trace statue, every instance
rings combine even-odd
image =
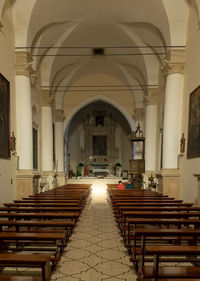
[[[180,152],[183,153],[185,152],[185,140],[184,133],[182,133],[182,137],[180,141]]]

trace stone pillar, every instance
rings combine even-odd
[[[145,167],[146,173],[150,174],[153,173],[154,175],[156,168],[156,159],[158,151],[157,146],[157,106],[158,88],[152,88],[148,90],[148,95],[146,98],[146,105],[145,126]]]
[[[18,168],[16,176],[16,198],[26,197],[34,193],[34,176],[39,173],[33,171],[33,147],[32,124],[32,111],[31,92],[31,88],[30,77],[32,72],[31,63],[31,58],[29,53],[22,51],[24,52],[16,52],[16,125],[17,129],[16,138],[16,147],[18,158]]]
[[[42,91],[42,171],[43,181],[46,181],[50,189],[54,187],[54,182],[53,161],[53,133],[52,112],[52,103],[50,93],[51,92],[47,89],[43,90]]]
[[[138,125],[139,122],[140,126],[140,127],[143,132],[143,127],[144,109],[142,108],[135,108],[134,113],[135,127],[135,131]],[[133,145],[133,159],[142,159],[143,157],[143,150],[142,143],[138,142],[135,142]]]
[[[166,83],[165,100],[164,115],[163,138],[163,170],[158,174],[160,186],[162,186],[163,193],[176,198],[180,198],[180,175],[178,167],[178,159],[179,149],[181,134],[181,126],[182,104],[183,87],[184,79],[184,68],[185,50],[171,50],[170,59],[167,63],[166,67],[167,73]]]
[[[63,122],[65,118],[64,119],[63,112],[65,111],[61,110],[56,110],[55,115],[55,149],[56,161],[56,165],[57,181],[59,186],[64,185],[65,183],[64,162],[64,145],[63,126]]]
[[[16,141],[17,148],[17,152],[19,159],[18,166],[20,170],[33,170],[33,154],[32,119],[32,111],[31,92],[30,77],[31,73],[31,69],[30,65],[31,59],[27,52],[17,52],[16,55],[16,114],[17,136],[17,143]]]

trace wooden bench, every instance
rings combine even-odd
[[[156,230],[159,226],[159,229],[164,226],[168,228],[171,227],[175,228],[175,225],[178,229],[177,230],[184,226],[191,227],[194,229],[198,229],[200,226],[200,220],[198,219],[181,219],[183,218],[177,219],[162,219],[156,218],[158,219],[138,218],[134,218],[136,219],[128,219],[127,233],[126,231],[125,236],[125,238],[126,244],[129,248],[131,244],[131,240],[135,240],[134,231],[139,228],[137,227],[140,226],[140,228],[142,224],[143,228],[145,226],[151,226],[151,229],[150,227],[146,228],[150,230],[156,228]]]
[[[128,223],[128,219],[133,218],[146,218],[153,219],[151,218],[168,219],[187,219],[195,217],[200,218],[200,212],[154,212],[136,211],[124,211],[122,215],[122,219],[119,222],[119,227],[123,235],[125,236],[125,232],[127,228]]]
[[[15,276],[11,275],[13,276],[0,275],[0,281],[42,281],[42,277],[36,276]]]
[[[41,273],[42,281],[49,281],[50,279],[51,268],[50,265],[51,255],[37,254],[24,254],[4,253],[0,253],[0,266],[3,267],[30,267],[30,268],[34,267],[39,268],[41,269]],[[35,279],[30,279],[30,281]],[[11,280],[13,279],[9,279],[7,280]]]
[[[77,207],[81,208],[81,206],[77,203],[50,203],[46,202],[48,203],[4,203],[3,205],[6,207]]]
[[[60,213],[54,212],[48,212],[42,213],[44,212],[28,213],[16,213],[12,212],[14,213],[0,213],[0,218],[5,218],[13,220],[26,219],[37,219],[41,220],[48,219],[72,219],[75,221],[77,221],[79,217],[79,214],[76,212],[64,212]]]
[[[62,228],[65,230],[72,232],[73,229],[75,225],[75,222],[72,220],[56,220],[58,221],[50,220],[43,220],[35,221],[27,220],[29,221],[21,220],[0,220],[0,231],[3,231],[4,227],[14,228],[16,232],[20,231],[20,228],[24,229],[27,228],[30,230],[30,229],[41,228],[51,228],[53,229],[58,228]]]
[[[71,211],[79,213],[81,212],[81,208],[79,207],[70,207],[72,206],[66,207],[44,207],[39,206],[35,207],[0,207],[0,211],[11,212],[66,212]]]
[[[200,246],[158,246],[155,245],[151,246],[146,246],[145,254],[149,255],[153,255],[154,257],[153,267],[149,266],[141,266],[139,267],[139,271],[141,275],[141,277],[146,278],[152,278],[156,281],[160,278],[199,278],[200,274],[200,267],[196,266],[160,266],[160,257],[164,255],[165,256],[191,256],[195,257],[200,254]],[[179,258],[177,258],[177,263],[179,260]],[[185,261],[187,262],[187,258]]]
[[[182,241],[187,241],[191,243],[195,244],[198,242],[196,241],[200,239],[200,229],[192,229],[188,228],[176,229],[167,229],[147,228],[136,228],[133,233],[134,237],[134,245],[131,249],[134,257],[132,260],[135,264],[137,268],[137,261],[136,259],[138,255],[141,255],[141,265],[144,266],[145,258],[145,250],[147,246],[146,244],[150,239],[152,245],[152,239],[156,238],[158,240],[155,242],[165,243],[172,242],[178,242],[180,245]],[[139,247],[137,244],[138,240],[140,243]]]
[[[30,231],[28,232],[0,232],[0,250],[5,249],[5,248],[12,251],[32,251],[36,252],[41,251],[53,251],[54,258],[55,257],[60,257],[66,244],[65,236],[66,236],[65,232],[52,232],[50,231],[49,233],[37,232]],[[39,247],[35,246],[38,241],[40,245],[47,246],[51,245],[51,248]],[[14,246],[10,247],[11,244],[16,246]]]
[[[117,222],[118,222],[123,219],[124,212],[142,211],[157,212],[187,212],[196,211],[200,212],[200,207],[169,207],[171,206],[165,207],[160,206],[158,207],[150,207],[142,206],[138,207],[132,206],[121,206],[114,211]]]

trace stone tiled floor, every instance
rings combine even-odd
[[[119,280],[128,281],[133,281],[137,278],[132,265],[129,260],[129,256],[120,236],[118,228],[114,220],[109,201],[107,197],[106,188],[105,186],[97,186],[97,195],[94,188],[91,197],[91,201],[85,209],[69,242],[65,250],[61,260],[55,272],[52,276],[52,281],[98,281],[102,280],[115,281]]]

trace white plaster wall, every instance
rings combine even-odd
[[[3,11],[2,19],[3,27],[0,32],[0,73],[5,76],[5,77],[10,83],[10,134],[13,130],[16,136],[16,126],[15,119],[16,121],[15,100],[15,79],[14,81],[15,73],[14,66],[15,62],[14,51],[14,36],[12,18],[10,6],[8,0]],[[12,156],[10,159],[0,159],[0,206],[4,202],[12,201],[15,197],[15,189],[16,185],[15,176],[15,171],[17,164],[17,158]]]
[[[200,31],[198,25],[198,13],[196,7],[192,1],[191,6],[189,18],[188,29],[187,41],[186,56],[185,79],[184,91],[183,104],[182,127],[182,133],[184,133],[186,138],[186,152],[184,153],[184,157],[180,160],[181,176],[181,197],[188,202],[195,202],[197,193],[197,179],[192,175],[195,173],[200,173],[200,157],[191,159],[187,159],[187,152],[188,130],[189,103],[189,98],[190,94],[194,89],[200,85],[199,71],[200,59],[199,51],[200,49]]]

